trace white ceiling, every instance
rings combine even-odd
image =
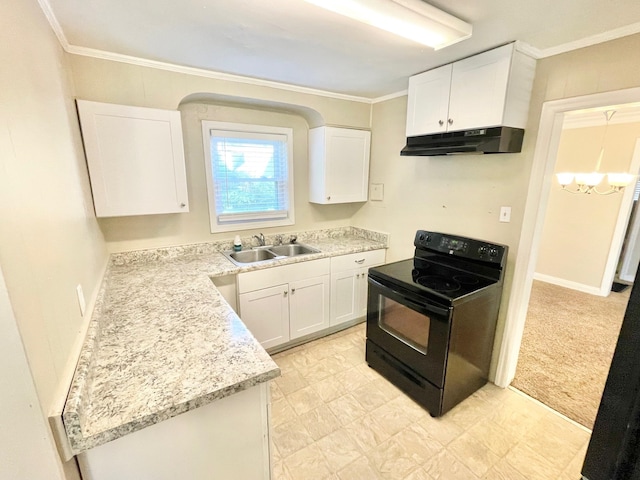
[[[431,49],[329,12],[300,0],[39,0],[64,46],[70,52],[120,59],[124,56],[248,77],[371,99],[406,90],[408,76],[514,40],[523,41],[537,56],[546,56],[582,46],[640,31],[640,0],[430,0],[431,4],[473,24],[473,34],[470,39],[436,52]]]

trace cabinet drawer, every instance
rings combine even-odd
[[[330,262],[329,258],[320,259],[292,264],[273,267],[255,271],[238,274],[238,294],[265,288],[277,285],[329,274],[330,268]]]
[[[385,259],[385,249],[378,249],[380,250],[375,250],[339,256],[333,257],[331,259],[331,272],[333,273],[364,267],[378,265],[384,263]]]

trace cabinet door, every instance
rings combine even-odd
[[[176,111],[127,106],[78,100],[77,103],[88,165],[96,215],[102,217],[189,212],[180,112]]]
[[[290,325],[290,338],[295,339],[323,329],[329,327],[329,275],[294,282],[289,285],[290,289],[289,299],[290,315],[289,319]]]
[[[318,127],[310,131],[310,187],[309,198],[311,202],[325,204],[363,202],[368,199],[368,187],[371,132],[367,131],[333,127]]]
[[[505,46],[453,63],[449,112],[449,131],[455,131],[473,128],[497,126],[502,124],[513,48],[512,44]]]
[[[333,326],[346,322],[358,317],[358,312],[360,308],[357,292],[358,282],[356,280],[356,270],[348,270],[331,274],[331,316],[330,325]]]
[[[289,331],[289,294],[288,285],[285,284],[241,294],[239,296],[240,317],[247,327],[264,348],[270,348],[284,343],[290,340]]]
[[[406,136],[415,136],[446,131],[449,107],[449,96],[451,80],[452,64],[438,68],[409,78]]]

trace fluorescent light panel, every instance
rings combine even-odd
[[[310,3],[333,12],[373,26],[378,28],[438,50],[470,37],[472,33],[471,25],[420,0],[304,0]]]

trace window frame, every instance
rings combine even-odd
[[[202,127],[204,154],[206,174],[209,215],[211,233],[229,232],[253,229],[292,225],[295,223],[294,208],[293,151],[293,128],[263,125],[224,122],[209,120],[202,120]],[[287,187],[288,203],[287,214],[284,218],[251,220],[243,220],[220,222],[217,215],[215,198],[216,188],[213,172],[211,153],[211,131],[226,131],[230,133],[241,133],[244,137],[248,134],[267,135],[286,135],[287,167]]]

